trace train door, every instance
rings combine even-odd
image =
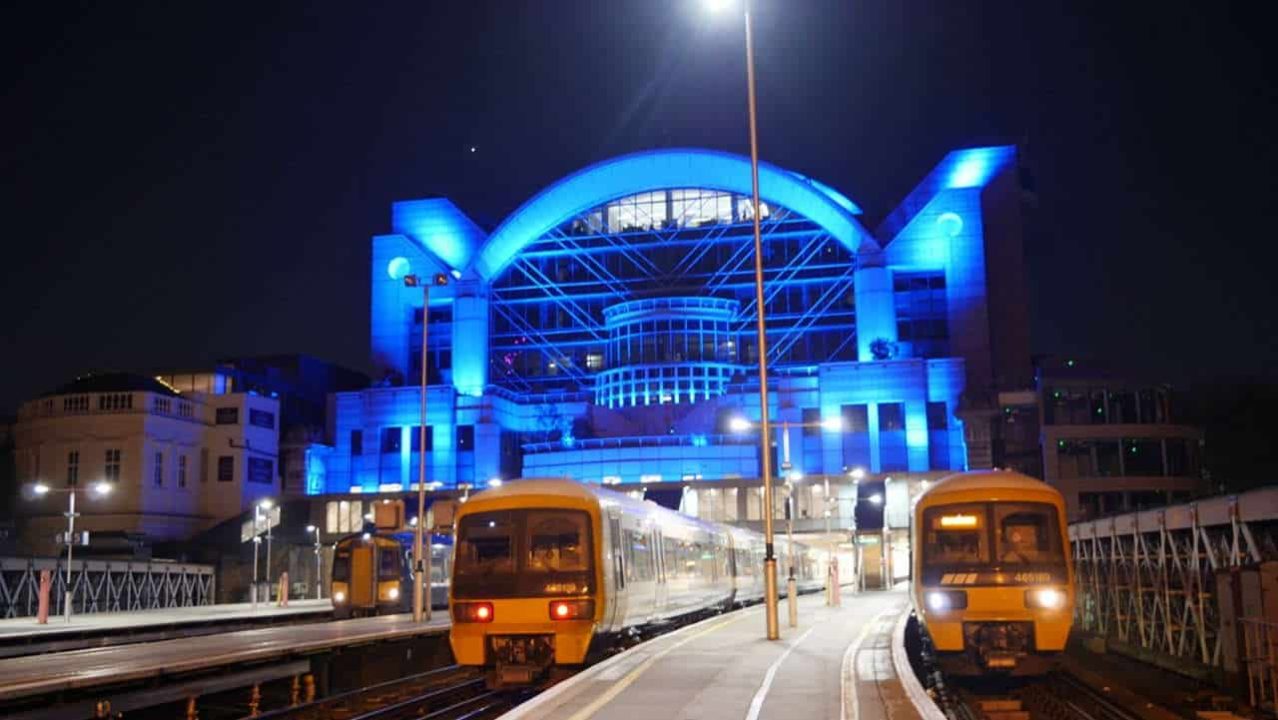
[[[620,517],[616,515],[609,515],[609,526],[610,544],[613,557],[612,569],[613,577],[613,591],[612,616],[609,626],[618,627],[626,616],[625,568],[622,541],[622,534]]]
[[[653,530],[652,541],[655,576],[655,609],[658,616],[663,616],[668,603],[668,590],[666,570],[664,558],[664,539],[662,531],[658,528]]]
[[[351,562],[350,606],[352,609],[370,607],[375,604],[376,570],[374,566],[374,546],[369,543],[362,543],[352,547]]]

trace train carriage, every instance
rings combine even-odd
[[[519,480],[475,495],[458,511],[451,595],[452,627],[449,638],[458,664],[488,668],[492,685],[531,683],[555,667],[582,665],[593,649],[619,636],[700,613],[721,611],[762,597],[762,540],[756,533],[698,520],[603,488],[565,480]],[[796,559],[805,574],[803,590],[823,588],[809,549],[796,542]]]
[[[1075,579],[1069,556],[1064,504],[1061,494],[1044,482],[1009,471],[984,471],[957,474],[941,480],[917,499],[912,514],[912,598],[917,616],[931,639],[942,669],[953,675],[1036,675],[1049,670],[1065,647],[1072,621]]]

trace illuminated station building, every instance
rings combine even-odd
[[[747,523],[760,518],[758,435],[759,406],[750,165],[748,159],[714,150],[645,151],[599,162],[553,183],[518,207],[490,233],[444,197],[393,204],[390,233],[372,238],[371,351],[379,386],[335,396],[335,447],[308,493],[355,497],[410,491],[417,484],[422,322],[427,323],[428,420],[426,480],[446,488],[483,488],[495,478],[564,477],[636,491],[678,491],[686,510],[713,519]],[[999,390],[1032,387],[1020,220],[1021,193],[1014,147],[984,147],[950,152],[874,230],[862,224],[857,203],[815,179],[765,163],[759,168],[770,405],[778,474],[795,480],[798,520],[814,531],[827,513],[845,519],[870,484],[903,509],[909,485],[952,471],[998,464]],[[428,280],[430,305],[423,313],[423,289],[405,284],[409,274]],[[862,477],[860,495],[853,494],[852,474]]]

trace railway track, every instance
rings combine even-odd
[[[500,715],[528,697],[533,691],[492,691],[486,688],[482,673],[455,665],[343,693],[311,702],[255,715],[256,720],[398,720],[411,718],[415,720],[489,720]]]
[[[955,700],[943,709],[948,717],[958,720],[1140,720],[1143,716],[1116,703],[1101,691],[1067,673],[1058,671],[1041,678],[992,689],[988,686],[955,686],[951,697]]]

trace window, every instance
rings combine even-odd
[[[398,453],[401,448],[401,439],[402,435],[400,427],[386,427],[381,429],[380,436],[380,452],[384,454],[391,453]]]
[[[187,456],[184,454],[180,454],[177,459],[177,486],[180,488],[187,488]]]
[[[252,483],[261,484],[273,484],[273,461],[268,458],[249,457],[248,462],[248,474],[247,481]]]
[[[927,426],[929,430],[942,430],[948,428],[948,414],[946,403],[942,402],[928,402],[926,406]]]
[[[961,565],[984,564],[989,562],[988,514],[984,504],[957,504],[932,507],[925,510],[923,522],[925,529],[923,554],[925,563],[939,565]]]
[[[253,409],[249,409],[249,424],[255,426],[273,430],[275,429],[275,414],[267,411]]]
[[[588,353],[586,356],[586,360],[585,365],[588,370],[596,371],[603,368],[603,355],[599,353]]]
[[[866,405],[861,404],[857,405],[842,405],[843,425],[845,432],[850,433],[864,433],[868,432],[868,409]]]
[[[326,532],[332,534],[344,534],[360,530],[363,526],[364,520],[362,515],[363,506],[361,501],[349,501],[343,500],[326,503]]]
[[[879,417],[879,428],[881,432],[890,431],[899,431],[904,430],[904,408],[903,403],[884,403],[878,405]]]
[[[420,452],[421,448],[421,426],[414,426],[411,430],[411,439],[410,443],[412,452]],[[426,445],[425,449],[428,453],[433,450],[433,427],[428,425],[425,429],[425,439]]]
[[[209,452],[207,448],[201,448],[200,465],[200,479],[201,483],[207,483],[209,475]]]
[[[162,452],[156,452],[154,456],[153,479],[154,486],[158,488],[163,486],[163,456]]]
[[[380,553],[379,562],[379,580],[387,581],[400,579],[401,573],[401,559],[398,548],[382,548]]]
[[[110,482],[118,482],[120,478],[121,468],[121,450],[117,449],[107,449],[105,453],[104,478]]]
[[[233,456],[219,456],[217,464],[217,482],[234,482],[234,476],[235,460]]]
[[[821,425],[820,408],[806,408],[802,410],[803,436],[819,436],[822,430]]]
[[[363,454],[362,430],[357,429],[350,431],[350,438],[351,456],[358,456]]]
[[[473,451],[475,442],[474,425],[461,425],[457,427],[457,450],[462,452],[467,451]]]
[[[79,451],[73,451],[68,453],[67,468],[67,473],[66,484],[69,486],[74,486],[78,484],[79,455]]]
[[[996,530],[997,562],[1004,564],[1027,564],[1064,563],[1064,558],[1056,511],[1051,505],[1038,503],[998,503],[993,506]]]
[[[215,415],[215,423],[219,425],[238,424],[238,407],[226,407],[224,408],[217,408]]]
[[[1159,440],[1143,439],[1124,439],[1122,442],[1123,448],[1124,468],[1126,476],[1164,476],[1161,447]]]

